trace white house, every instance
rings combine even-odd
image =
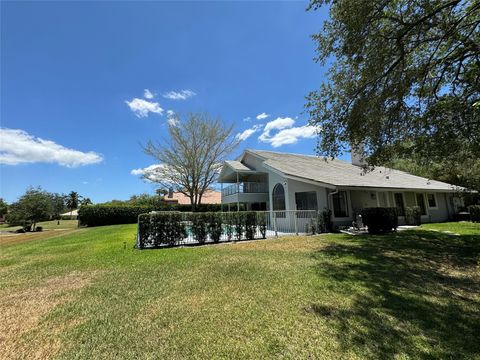
[[[326,160],[318,157],[295,154],[255,150],[246,150],[236,161],[225,161],[221,171],[219,180],[222,185],[222,203],[225,211],[233,204],[251,210],[319,210],[327,208],[332,210],[332,219],[335,225],[350,224],[361,209],[369,207],[397,207],[401,215],[406,207],[419,206],[422,212],[422,222],[437,222],[447,220],[453,216],[462,204],[462,200],[457,195],[460,188],[453,185],[412,175],[405,172],[383,167],[377,167],[372,171],[364,172],[359,159],[353,156],[352,163],[339,160]],[[399,223],[404,222],[403,216],[399,216]]]

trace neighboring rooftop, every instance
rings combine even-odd
[[[165,195],[163,201],[174,204],[190,204],[190,198],[183,194],[179,192],[175,192]],[[211,190],[207,190],[203,195],[201,200],[201,204],[221,204],[221,192]]]
[[[268,167],[272,168],[284,174],[310,180],[324,183],[336,186],[355,187],[386,188],[443,191],[454,191],[462,188],[442,182],[428,179],[410,174],[405,172],[384,167],[377,167],[370,171],[365,172],[361,167],[352,164],[341,160],[326,160],[320,157],[296,154],[257,150],[246,150],[265,159],[264,164]]]

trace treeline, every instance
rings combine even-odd
[[[36,188],[30,187],[26,191],[17,201],[9,205],[0,198],[0,216],[6,216],[6,221],[9,225],[14,226],[21,225],[27,231],[34,231],[38,222],[55,219],[56,220],[61,218],[61,214],[76,209],[81,205],[87,205],[92,204],[91,199],[82,197],[76,192],[72,191],[68,195],[48,192],[39,187]]]

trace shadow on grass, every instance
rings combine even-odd
[[[317,261],[316,270],[319,276],[327,280],[331,287],[324,290],[337,296],[326,303],[313,303],[308,311],[331,323],[344,350],[352,351],[361,357],[376,358],[392,358],[396,356],[406,356],[416,358],[474,358],[480,355],[480,287],[478,262],[480,251],[480,236],[452,236],[426,231],[408,231],[395,234],[379,236],[350,237],[346,240],[334,242],[313,255]]]

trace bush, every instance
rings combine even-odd
[[[191,226],[192,234],[195,240],[202,244],[206,242],[208,234],[208,222],[207,224],[208,216],[204,213],[191,213],[189,217],[190,217],[192,225]]]
[[[209,235],[211,240],[216,243],[218,243],[219,242],[223,231],[222,224],[222,217],[221,213],[210,212],[206,214],[208,222],[208,227],[207,225]]]
[[[189,212],[191,209],[191,205],[181,205],[164,204],[161,206],[153,206],[103,205],[93,205],[81,206],[79,210],[79,220],[81,225],[92,226],[99,226],[120,224],[137,223],[139,214],[148,213],[154,211],[174,211]],[[198,212],[215,211],[220,211],[220,204],[200,204],[197,210]]]
[[[42,232],[43,231],[43,227],[41,226],[36,226],[35,231],[38,232]]]
[[[138,228],[139,234],[138,245],[140,248],[151,247],[157,247],[163,245],[168,245],[172,246],[177,244],[183,240],[187,235],[186,228],[180,213],[169,212],[159,213],[143,214],[138,217]]]
[[[480,222],[480,205],[471,205],[467,207],[470,214],[470,220],[473,222]]]
[[[333,224],[331,220],[332,213],[333,212],[329,209],[326,209],[326,208],[319,212],[318,218],[318,222],[317,231],[320,233],[328,233],[333,232]]]
[[[225,234],[229,242],[232,238],[234,233],[235,224],[234,217],[234,213],[228,212],[222,214],[223,222],[225,225]]]
[[[408,225],[421,225],[421,208],[418,206],[415,206],[411,207],[406,207],[405,210],[405,223]]]
[[[267,219],[268,213],[266,212],[260,212],[262,213],[258,213],[258,225],[260,234],[263,239],[266,239],[267,227]]]
[[[250,211],[244,213],[245,226],[245,238],[249,240],[250,240],[254,239],[256,234],[257,228],[257,213],[252,211]]]
[[[396,208],[375,207],[371,208],[366,208],[361,211],[362,218],[363,222],[368,228],[368,232],[372,234],[387,233],[395,231],[398,225],[398,221],[397,212]]]

